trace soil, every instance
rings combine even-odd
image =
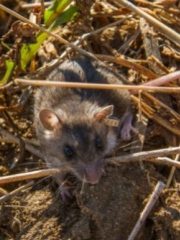
[[[45,180],[45,182],[37,182],[31,190],[27,190],[23,193],[12,199],[1,206],[1,217],[0,221],[1,231],[1,239],[14,239],[18,240],[31,239],[58,239],[67,240],[71,239],[80,240],[88,240],[92,239],[99,240],[106,240],[110,239],[114,240],[123,239],[127,239],[130,233],[139,217],[153,190],[157,180],[164,181],[164,177],[158,173],[152,164],[145,164],[145,170],[142,170],[139,163],[134,164],[121,164],[117,166],[110,165],[106,167],[106,173],[97,185],[93,185],[85,184],[83,188],[81,183],[77,182],[72,191],[74,198],[68,202],[62,202],[58,188],[53,183],[52,179]],[[180,229],[180,213],[179,209],[180,205],[180,197],[178,191],[180,184],[177,183],[176,188],[166,189],[148,217],[136,240],[150,240],[158,239],[167,240],[171,239],[176,240],[180,239],[179,231]]]

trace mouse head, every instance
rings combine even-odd
[[[113,105],[100,108],[96,106],[88,108],[88,111],[84,112],[77,112],[72,115],[67,115],[67,110],[66,112],[61,109],[55,112],[49,109],[44,109],[40,111],[39,118],[42,129],[39,138],[48,163],[52,167],[60,167],[64,166],[69,168],[80,180],[94,184],[98,182],[103,172],[104,161],[104,157],[115,147],[117,140],[114,130],[104,124],[102,120],[113,114]]]

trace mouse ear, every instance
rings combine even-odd
[[[53,131],[60,127],[62,123],[62,120],[52,111],[48,109],[44,109],[40,111],[39,116],[41,122],[45,129],[50,130],[48,131]],[[63,110],[62,113],[63,115]]]
[[[94,115],[94,116],[96,120],[100,120],[108,117],[112,115],[113,113],[114,106],[112,105],[108,105],[110,106],[107,106],[103,108],[98,109],[98,110]]]

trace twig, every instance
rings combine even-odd
[[[45,64],[47,65],[40,68],[33,74],[32,73],[26,78],[31,78],[31,76],[36,76],[37,74],[37,72],[40,76],[43,75],[43,76],[47,74],[46,73],[45,71],[49,71],[49,69],[53,69],[55,67],[60,64],[65,56],[73,49],[70,48],[68,49],[66,49],[58,58],[53,60],[49,63]],[[122,21],[126,21],[125,20],[130,18],[130,16],[129,16],[126,18],[122,19],[110,24],[106,25],[106,26],[96,30],[89,33],[85,33],[82,37],[73,43],[74,45],[78,45],[82,43],[83,41],[89,37],[101,32],[103,30],[113,26],[116,25],[120,24]]]
[[[84,55],[86,55],[97,60],[95,56],[92,54],[71,43],[66,40],[58,35],[51,32],[35,23],[32,22],[26,18],[15,12],[6,7],[1,4],[0,5],[0,9],[1,9],[17,18],[24,22],[28,23],[29,24],[35,28],[43,32],[44,32],[50,36],[53,37],[62,43],[64,43],[66,45],[70,46],[70,47]]]
[[[0,137],[0,142],[3,143],[1,142],[6,143],[14,143],[14,141],[6,137]]]
[[[124,57],[118,57],[110,56],[102,54],[95,54],[95,55],[98,59],[108,61],[113,62],[120,65],[128,68],[133,69],[141,74],[142,74],[148,77],[149,78],[154,79],[158,77],[157,74],[156,74],[150,70],[145,67],[140,65],[135,62],[134,63],[134,59],[127,59]]]
[[[112,89],[125,89],[132,90],[137,92],[140,90],[146,91],[165,92],[180,92],[180,88],[174,87],[156,87],[139,85],[139,86],[130,85],[110,84],[104,84],[92,83],[94,84],[87,83],[67,82],[54,81],[34,80],[30,80],[20,79],[18,78],[14,80],[14,83],[18,85],[38,86],[43,86],[50,87],[54,86],[55,87],[59,87],[78,88],[99,89],[103,89],[107,90]]]
[[[154,121],[158,123],[160,125],[174,134],[178,136],[180,136],[180,130],[178,126],[174,125],[169,121],[164,118],[163,118],[150,106],[145,102],[143,100],[141,103],[143,113]],[[137,106],[139,103],[139,99],[133,95],[132,94],[131,98],[136,104]]]
[[[180,147],[171,147],[173,148],[158,149],[160,150],[146,151],[139,152],[137,153],[129,154],[122,156],[114,157],[105,159],[106,162],[109,163],[125,163],[132,162],[145,161],[152,162],[156,164],[163,164],[169,166],[174,166],[178,168],[180,168],[180,162],[176,162],[172,160],[164,158],[158,159],[155,158],[167,156],[173,154],[179,154],[180,152]]]
[[[154,106],[158,106],[159,108],[159,106],[164,108],[172,114],[173,116],[174,117],[178,120],[180,120],[180,114],[178,113],[174,110],[158,99],[152,95],[147,93],[143,93],[143,96],[149,100],[150,101],[154,103]]]
[[[135,12],[135,13],[144,18],[166,37],[175,43],[179,44],[180,46],[180,35],[172,29],[166,26],[166,25],[154,18],[150,15],[142,10],[138,7],[137,7],[128,1],[126,0],[115,0],[115,1],[120,3],[123,6],[131,11]]]
[[[162,191],[165,187],[165,184],[163,182],[159,181],[156,186],[149,200],[140,216],[134,228],[128,238],[128,240],[134,240],[137,235],[140,229],[143,225],[150,212],[155,204],[160,195]]]
[[[9,83],[2,85],[0,83],[0,90],[5,90],[9,88],[13,85],[13,82],[9,82]]]
[[[7,130],[0,128],[0,134],[1,134],[12,140],[14,143],[19,144],[20,144],[20,139],[16,137],[12,134],[7,131]],[[43,158],[43,156],[41,152],[30,144],[29,143],[25,143],[25,149],[32,153],[33,154],[39,157],[39,158]]]
[[[146,83],[141,85],[146,86],[154,86],[155,83],[157,87],[158,84],[158,86],[165,85],[165,84],[178,79],[180,78],[180,71],[176,71],[171,73],[170,73],[166,75],[160,77],[151,81],[149,81]]]
[[[6,184],[8,183],[20,181],[29,179],[45,177],[46,176],[52,176],[56,174],[67,172],[67,169],[61,169],[63,170],[58,169],[54,168],[56,169],[46,169],[34,171],[26,173],[23,173],[17,174],[1,177],[0,178],[0,184]]]
[[[140,36],[140,31],[138,28],[133,35],[122,45],[120,47],[117,51],[120,53],[124,52],[122,53],[125,54],[129,49],[131,45],[132,45],[136,38],[138,38],[139,34]]]
[[[134,124],[135,129],[139,132],[133,136],[132,140],[131,149],[130,153],[132,154],[136,152],[142,151],[144,144],[145,139],[145,135],[147,128],[148,122],[148,118],[147,118],[143,115],[139,116],[139,113],[137,118],[136,116],[135,126]],[[140,161],[141,170],[142,169],[144,169],[144,166],[142,162]]]
[[[22,3],[21,8],[25,9],[28,8],[40,7],[41,5],[41,3],[28,3],[27,4],[23,4]],[[51,5],[52,2],[44,2],[44,6],[47,6]]]
[[[9,193],[4,196],[3,195],[0,199],[0,203],[1,203],[8,200],[17,195],[23,190],[25,190],[25,189],[30,187],[30,186],[34,185],[35,182],[33,181],[30,182],[20,187]]]
[[[175,166],[180,169],[180,162],[176,162],[172,160],[168,159],[151,159],[153,158],[162,156],[166,156],[172,154],[180,153],[180,147],[175,147],[173,148],[169,148],[152,151],[142,152],[131,154],[126,155],[121,157],[116,157],[105,159],[106,164],[107,163],[123,163],[132,162],[143,161],[147,161],[160,164],[164,164],[170,166]],[[70,171],[70,169],[62,168],[64,169],[51,169],[39,170],[27,173],[23,173],[7,176],[1,177],[0,180],[0,184],[2,184],[19,181],[35,178],[38,178],[46,176],[64,173]]]
[[[88,33],[83,34],[81,38],[74,43],[78,44],[82,42],[82,41],[89,37],[97,34],[103,31],[108,28],[115,26],[125,21],[131,17],[133,16],[131,15],[129,15],[129,16],[114,22],[107,25],[103,27]]]
[[[154,37],[155,31],[154,33],[154,28],[151,26],[149,24],[144,18],[140,18],[139,24],[140,24],[141,35],[142,37],[143,43],[143,47],[145,51],[146,60],[147,59],[149,59],[149,57],[153,56],[161,61],[161,56],[159,48],[159,43],[157,39],[155,38]],[[161,70],[154,61],[148,61],[148,63],[149,69],[150,69],[158,75],[163,75],[164,71]],[[148,33],[151,32],[151,34]]]
[[[166,185],[166,186],[168,189],[172,181],[176,168],[177,167],[172,167],[169,175],[168,178]],[[179,161],[180,157],[180,154],[177,154],[174,161],[176,162]]]

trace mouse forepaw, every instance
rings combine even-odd
[[[66,178],[66,174],[59,174],[55,176],[56,182],[58,183],[59,187],[59,193],[61,196],[64,202],[68,202],[68,201],[73,199],[73,196],[71,191],[72,187],[69,182],[68,182]]]
[[[121,120],[122,124],[121,122],[121,138],[126,141],[131,139],[131,132],[134,132],[132,133],[137,134],[138,132],[138,130],[132,126],[132,120],[133,116],[131,112],[129,110],[128,113],[127,111]]]
[[[127,141],[131,139],[131,132],[133,132],[135,134],[139,133],[138,132],[136,128],[135,128],[130,124],[125,124],[122,129],[121,132],[121,138],[126,141]]]
[[[66,182],[64,183],[62,183],[59,187],[60,194],[64,202],[68,201],[74,198],[73,197],[73,196],[71,192],[71,188],[69,184]]]

